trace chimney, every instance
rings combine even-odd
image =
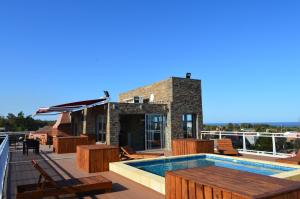
[[[190,79],[191,77],[191,73],[187,72],[189,73],[186,73],[186,79]]]

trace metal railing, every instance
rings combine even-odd
[[[9,146],[8,135],[1,135],[0,138],[1,142],[0,147],[0,183],[1,181],[0,188],[0,198],[2,198],[4,184],[5,176],[7,168],[8,161],[9,157]]]
[[[227,131],[201,131],[201,139],[207,139],[216,140],[226,138],[238,138],[241,144],[238,148],[239,152],[244,153],[261,155],[265,156],[282,157],[286,157],[293,156],[296,151],[300,147],[290,149],[293,153],[282,152],[278,152],[279,145],[278,141],[280,141],[281,139],[281,145],[287,144],[283,143],[288,141],[291,142],[300,141],[300,134],[295,132],[291,133],[285,132],[287,133],[280,133],[258,132],[249,132]],[[263,150],[258,150],[253,147],[255,145],[259,138],[271,139],[264,145],[268,145],[269,151]]]

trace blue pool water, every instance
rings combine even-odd
[[[158,160],[140,161],[128,163],[127,164],[136,168],[158,175],[164,177],[166,171],[199,167],[216,166],[228,168],[243,171],[245,171],[268,176],[284,172],[296,170],[296,168],[260,163],[256,163],[248,161],[224,158],[216,156],[208,155],[194,155],[196,156],[181,157],[160,159]]]

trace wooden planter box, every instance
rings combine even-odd
[[[119,161],[119,147],[104,145],[105,144],[101,144],[97,145],[85,145],[77,146],[76,158],[77,162],[77,167],[84,170],[85,171],[91,173],[98,172],[109,171],[109,163]]]
[[[214,141],[212,140],[208,140],[190,139],[174,139],[176,140],[172,140],[172,154],[175,155],[198,154],[196,153],[214,153]]]
[[[165,177],[166,181],[165,185],[166,191],[165,199],[170,199],[181,198],[188,199],[282,199],[286,198],[295,199],[300,199],[300,183],[298,182],[282,179],[246,172],[224,168],[211,166],[212,167],[197,168],[167,172]]]
[[[76,151],[76,147],[79,145],[86,145],[90,144],[89,139],[87,136],[70,136],[66,137],[54,137],[53,140],[53,152],[60,154],[63,153],[75,153]]]

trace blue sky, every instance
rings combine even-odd
[[[183,76],[187,72],[192,72],[192,77],[203,80],[203,106],[205,122],[245,122],[300,121],[300,1],[296,0],[227,0],[187,1],[135,0],[104,1],[98,0],[82,1],[70,0],[1,0],[0,5],[0,78],[2,87],[0,95],[0,114],[5,115],[9,112],[16,113],[21,110],[30,115],[39,107],[66,102],[100,97],[105,89],[109,90],[114,100],[120,92],[173,76]]]

